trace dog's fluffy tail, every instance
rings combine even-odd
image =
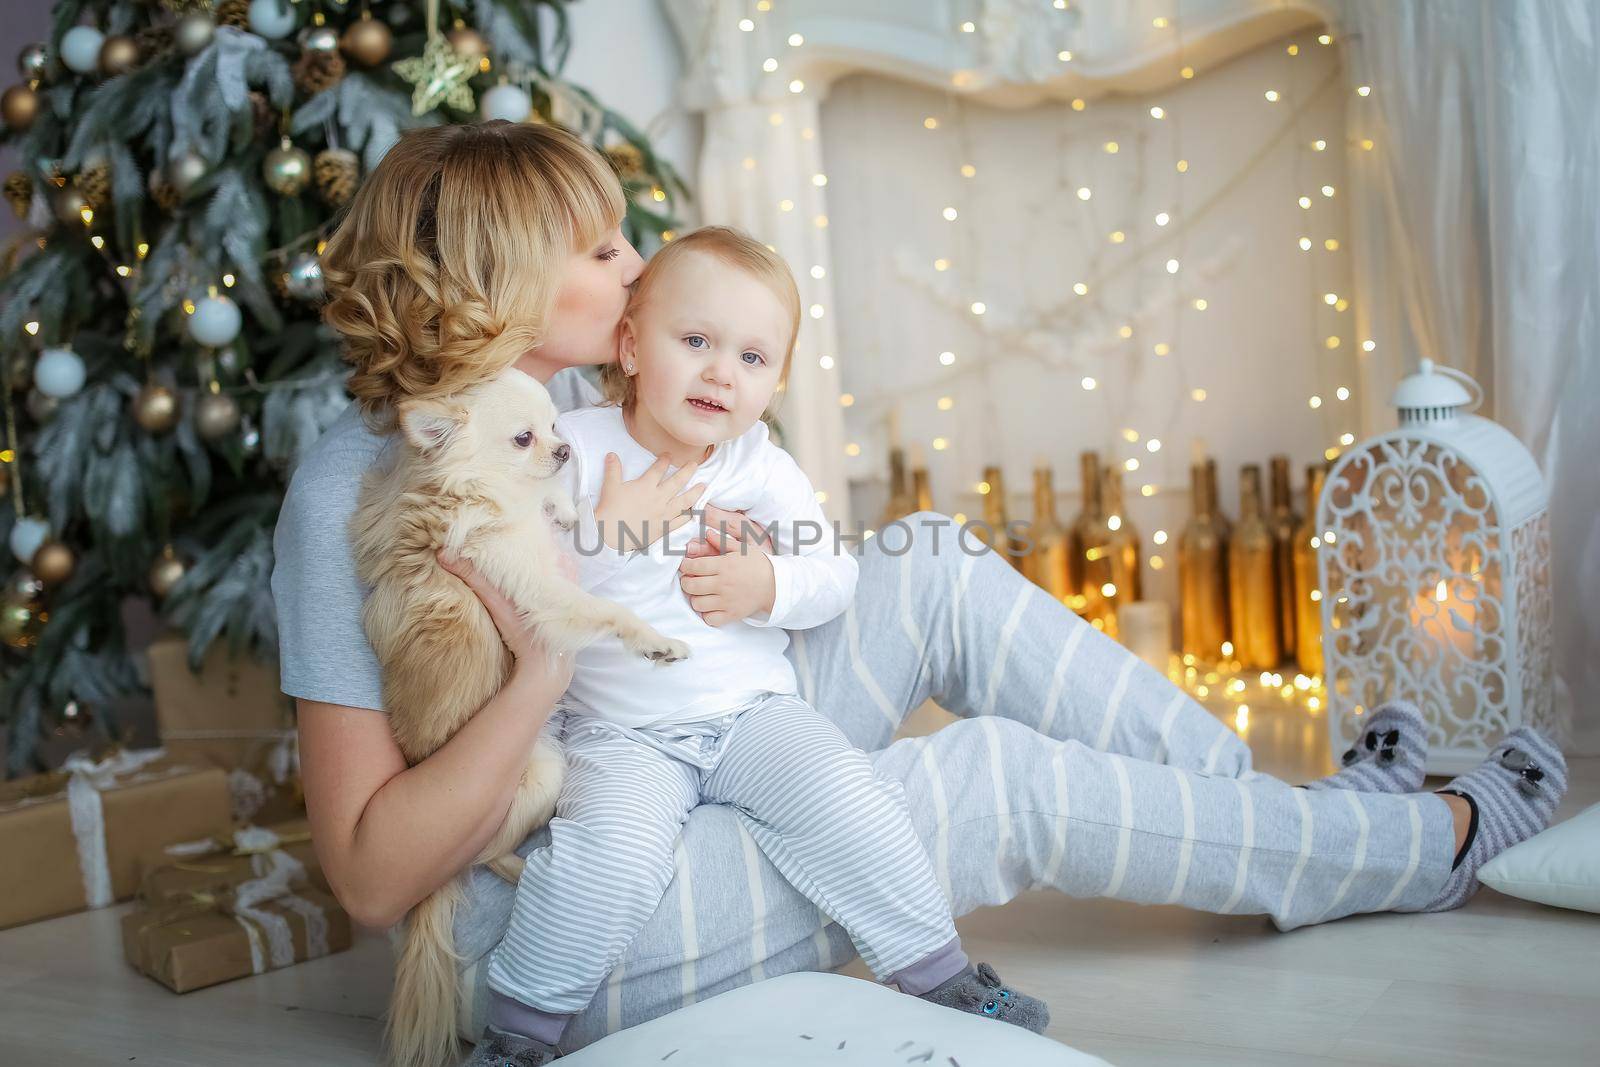
[[[457,1055],[456,1029],[458,988],[457,961],[453,946],[453,922],[461,892],[459,879],[454,879],[414,907],[406,923],[387,1020],[386,1037],[389,1061],[395,1067],[449,1067]]]

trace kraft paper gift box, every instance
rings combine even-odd
[[[288,868],[288,883],[293,886],[310,886],[325,892],[332,891],[314,855],[308,821],[299,818],[267,827],[245,827],[230,835],[170,844],[142,858],[138,897],[144,904],[155,905],[190,899],[195,893],[221,893],[246,880],[268,876],[278,865]]]
[[[292,701],[280,692],[276,669],[245,656],[230,657],[225,642],[213,642],[197,674],[189,668],[187,640],[168,636],[152,643],[148,650],[150,678],[155,700],[158,732],[170,755],[199,764],[211,764],[227,771],[234,802],[233,818],[240,823],[272,824],[304,813],[303,796],[300,789],[297,741]]]
[[[160,749],[119,752],[97,761],[81,754],[70,757],[59,771],[0,783],[0,929],[128,899],[138,887],[140,857],[173,842],[227,834],[231,831],[230,802],[225,773],[215,768],[190,766],[171,759]]]
[[[352,944],[350,919],[331,895],[314,888],[271,885],[271,877],[244,881],[229,891],[192,893],[187,899],[137,907],[121,919],[125,957],[135,968],[179,994],[345,950]]]

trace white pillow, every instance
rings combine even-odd
[[[885,1064],[922,1063],[945,1067],[953,1060],[963,1067],[1088,1067],[1106,1062],[1013,1025],[944,1008],[869,981],[831,973],[798,972],[744,986],[614,1034],[562,1058],[562,1067],[615,1067],[619,1064],[660,1064],[665,1058],[665,1067],[813,1067],[880,1067]]]
[[[1600,804],[1596,804],[1524,842],[1499,854],[1480,869],[1479,877],[1482,882],[1505,894],[1554,906],[1600,913]]]

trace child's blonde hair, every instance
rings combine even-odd
[[[635,282],[625,318],[630,320],[646,304],[657,279],[683,257],[696,252],[712,256],[724,263],[742,270],[769,288],[790,315],[790,330],[785,347],[777,394],[781,395],[786,388],[792,356],[800,324],[800,299],[796,282],[785,260],[765,244],[734,228],[723,226],[706,226],[670,241],[652,256]],[[635,379],[623,372],[618,362],[603,365],[600,372],[600,388],[607,401],[631,410],[637,398]]]
[[[567,258],[600,241],[618,226],[625,210],[622,189],[610,164],[577,136],[555,125],[493,121],[479,124],[434,126],[405,131],[363,183],[321,256],[329,296],[323,319],[343,336],[346,360],[355,367],[348,384],[373,429],[391,430],[397,401],[446,396],[494,378],[542,340]]]

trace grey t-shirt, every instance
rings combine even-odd
[[[303,456],[290,481],[274,534],[275,562],[271,580],[280,637],[281,689],[291,697],[381,711],[380,667],[364,632],[361,616],[366,589],[357,577],[347,532],[366,470],[384,458],[394,436],[373,434],[362,419],[354,401]],[[558,371],[547,386],[558,408],[564,411],[599,403],[599,392],[574,368]]]

